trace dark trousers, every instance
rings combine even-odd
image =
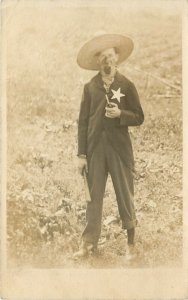
[[[86,215],[86,226],[84,230],[82,235],[82,239],[86,242],[92,243],[96,246],[100,237],[102,213],[103,200],[105,189],[108,173],[110,173],[116,195],[119,213],[122,221],[122,227],[125,229],[130,229],[136,227],[136,221],[134,205],[133,199],[134,193],[133,174],[132,170],[127,167],[122,160],[119,155],[108,141],[105,131],[103,131],[100,139],[91,157],[88,162],[88,182],[92,201],[87,204]]]

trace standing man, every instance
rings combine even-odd
[[[144,115],[140,103],[138,94],[133,83],[117,71],[117,65],[126,60],[133,50],[133,43],[130,38],[117,34],[103,34],[94,38],[88,42],[80,49],[77,59],[78,65],[82,68],[89,70],[99,70],[98,74],[85,84],[80,109],[78,128],[78,150],[79,170],[82,175],[84,170],[87,172],[88,183],[90,192],[91,200],[87,205],[86,216],[86,226],[83,232],[81,247],[74,257],[79,257],[86,256],[90,250],[95,250],[100,237],[101,229],[102,210],[103,200],[108,172],[111,176],[116,195],[119,213],[122,221],[122,228],[127,230],[128,242],[128,246],[126,250],[126,255],[129,260],[134,257],[134,240],[136,221],[134,202],[134,185],[133,181],[134,161],[131,141],[128,130],[128,126],[138,126],[142,124],[144,120]]]

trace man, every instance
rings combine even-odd
[[[81,175],[86,170],[91,199],[87,205],[86,216],[86,226],[82,235],[82,243],[80,248],[74,257],[81,257],[87,255],[90,249],[96,250],[101,231],[102,207],[106,183],[108,172],[111,176],[116,195],[119,213],[122,221],[122,228],[127,230],[128,242],[128,246],[126,252],[128,260],[134,257],[134,240],[136,221],[135,211],[133,198],[134,192],[133,176],[134,166],[133,152],[130,137],[128,131],[128,126],[137,126],[142,124],[144,120],[144,115],[140,103],[138,94],[133,83],[117,71],[117,65],[124,61],[131,53],[133,49],[133,43],[130,38],[116,34],[103,34],[94,38],[85,44],[79,52],[77,59],[79,66],[85,69],[100,71],[97,75],[93,77],[89,83],[85,84],[80,110],[78,126],[78,146],[79,168]]]

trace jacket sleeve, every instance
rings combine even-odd
[[[90,106],[90,97],[87,84],[86,86],[85,84],[82,97],[82,101],[81,101],[79,117],[78,122],[78,155],[84,154],[85,156],[87,153],[87,135],[89,118]]]
[[[126,102],[127,100],[128,109],[124,110],[121,110],[120,121],[120,125],[125,126],[137,126],[142,124],[144,120],[144,114],[140,103],[139,96],[136,89],[134,84],[131,82],[129,85],[129,89],[128,87]]]

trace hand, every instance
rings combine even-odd
[[[116,103],[112,103],[113,107],[107,107],[105,108],[106,110],[105,116],[109,118],[119,118],[121,113],[121,110],[119,109],[117,104]]]
[[[85,169],[87,173],[88,171],[87,159],[83,157],[78,157],[78,168],[79,174],[83,176],[84,169]]]

